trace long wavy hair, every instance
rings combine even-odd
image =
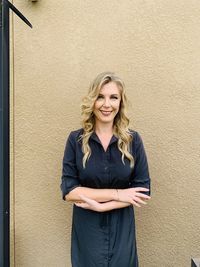
[[[89,139],[93,132],[95,128],[95,117],[93,111],[95,102],[97,98],[102,87],[106,84],[110,82],[114,82],[119,89],[121,97],[120,105],[119,110],[117,114],[114,119],[113,130],[114,135],[118,138],[118,148],[122,155],[122,161],[125,165],[124,158],[126,157],[130,162],[130,167],[133,168],[134,164],[134,159],[130,152],[130,144],[132,140],[132,136],[128,128],[129,120],[126,114],[127,102],[127,98],[125,92],[125,87],[124,83],[115,73],[109,72],[103,72],[98,75],[91,84],[87,95],[83,98],[81,106],[82,116],[82,120],[83,134],[81,135],[82,145],[82,150],[84,155],[83,158],[83,167],[85,168],[87,161],[91,155],[91,149],[89,145]]]

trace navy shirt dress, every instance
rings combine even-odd
[[[97,135],[94,132],[90,138],[89,143],[92,153],[86,164],[86,168],[83,168],[82,161],[83,156],[81,142],[79,139],[84,130],[80,129],[70,133],[66,145],[63,161],[63,168],[61,188],[63,197],[76,187],[81,186],[93,188],[100,188],[123,189],[133,187],[141,187],[150,188],[150,180],[147,160],[142,140],[139,134],[135,131],[131,131],[133,138],[131,146],[131,152],[134,158],[135,164],[133,169],[131,169],[129,160],[125,159],[125,165],[121,159],[121,153],[118,149],[117,144],[118,139],[114,134],[106,151],[105,151]],[[138,267],[138,261],[136,244],[135,227],[134,210],[132,205],[124,208],[103,212],[98,212],[86,209],[73,205],[72,231],[71,242],[71,255],[72,267]]]

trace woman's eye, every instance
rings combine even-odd
[[[118,99],[118,97],[116,96],[111,96],[111,99]]]
[[[100,95],[96,98],[98,99],[102,99],[103,97],[104,96]]]

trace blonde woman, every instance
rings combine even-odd
[[[82,104],[83,128],[70,133],[67,142],[64,154],[63,163],[63,170],[61,187],[64,200],[74,203],[73,210],[71,254],[72,267],[138,267],[138,262],[135,231],[134,207],[140,207],[146,204],[150,197],[150,180],[147,160],[141,137],[137,132],[128,128],[129,120],[126,115],[126,109],[127,101],[125,93],[125,89],[123,81],[116,75],[110,72],[106,72],[98,75],[91,85],[89,91]]]

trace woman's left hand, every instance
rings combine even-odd
[[[75,202],[74,204],[79,207],[86,209],[88,209],[99,212],[103,212],[104,211],[103,206],[102,204],[98,202],[83,195],[80,195],[80,198],[85,202]]]

